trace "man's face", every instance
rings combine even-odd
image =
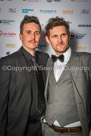
[[[23,30],[23,34],[18,35],[20,36],[20,40],[22,41],[22,46],[28,51],[36,50],[34,49],[38,46],[40,39],[40,29],[38,25],[39,24],[37,24],[33,22],[31,23],[24,24]]]
[[[53,48],[57,55],[60,55],[65,52],[68,48],[68,41],[70,37],[70,34],[67,34],[66,30],[64,26],[57,26],[52,29],[50,29],[50,34],[48,38],[46,35],[46,39],[49,45],[50,44],[51,44]]]

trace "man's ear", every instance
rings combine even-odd
[[[50,41],[48,36],[46,35],[45,34],[45,39],[48,44],[50,44]]]
[[[19,37],[22,42],[22,34],[19,34]]]

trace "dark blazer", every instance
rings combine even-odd
[[[30,79],[31,74],[28,73],[27,65],[25,59],[25,58],[22,52],[22,46],[18,51],[6,57],[2,58],[1,57],[0,64],[0,136],[24,136],[24,133],[28,119],[29,111],[31,103],[31,82],[32,76]],[[38,52],[39,63],[40,65],[45,67],[47,62],[48,56],[48,54],[42,52]],[[46,77],[45,70],[42,71],[44,82],[46,79]]]
[[[89,134],[89,130],[91,130],[91,53],[77,52],[72,52],[70,59],[67,64],[68,65],[66,65],[70,73],[70,75],[74,89],[74,93],[77,106],[79,116],[82,126],[83,130],[83,134],[84,136],[88,136]],[[45,96],[47,102],[47,92],[49,76],[52,64],[53,64],[53,62],[50,57],[48,60],[47,67],[49,67],[48,71],[47,72],[47,79],[45,91]]]

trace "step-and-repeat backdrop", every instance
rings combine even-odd
[[[58,16],[65,18],[66,21],[69,21],[70,28],[71,34],[71,38],[69,42],[70,46],[75,50],[81,52],[90,52],[91,54],[91,0],[0,0],[0,58],[4,56],[6,56],[18,50],[22,45],[22,44],[19,38],[20,27],[20,23],[24,16],[25,15],[33,15],[38,17],[40,21],[42,27],[41,40],[38,47],[38,50],[49,53],[50,55],[54,52],[50,45],[47,44],[44,37],[45,33],[45,29],[44,28],[49,18],[53,17]]]

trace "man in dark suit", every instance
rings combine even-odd
[[[44,129],[45,136],[91,136],[91,53],[81,52],[76,52],[72,51],[68,44],[68,42],[70,38],[69,25],[64,19],[59,17],[56,17],[54,18],[49,19],[48,23],[45,28],[46,28],[46,41],[50,44],[51,44],[53,49],[54,49],[56,56],[54,55],[53,54],[51,58],[49,58],[47,66],[48,66],[47,77],[47,81],[45,91],[46,105],[46,109],[44,122],[45,131]]]
[[[45,107],[44,90],[45,83],[46,77],[45,71],[43,69],[46,65],[47,60],[48,58],[48,54],[42,52],[36,51],[36,47],[38,46],[40,40],[40,36],[41,28],[38,18],[34,16],[27,16],[27,14],[21,22],[20,27],[20,39],[22,42],[22,47],[16,52],[6,57],[1,58],[0,63],[0,136],[42,136],[42,130],[41,119],[44,114]]]

